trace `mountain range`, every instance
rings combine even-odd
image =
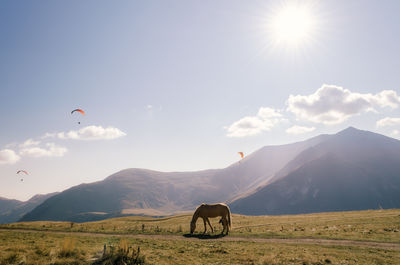
[[[18,200],[12,200],[0,197],[0,224],[9,223],[15,222],[22,218],[25,214],[29,212],[46,200],[56,194],[58,193],[56,191],[55,193],[51,193],[43,195],[36,195],[31,198],[27,201],[23,202]]]
[[[400,141],[378,134],[349,127],[341,132],[331,135],[322,135],[300,142],[284,145],[263,147],[239,161],[225,168],[191,172],[161,172],[144,169],[126,169],[118,172],[99,182],[79,185],[50,196],[31,210],[26,212],[19,221],[51,220],[80,222],[127,215],[141,215],[164,216],[186,211],[193,211],[195,207],[201,203],[227,202],[234,213],[255,215],[308,213],[312,212],[394,208],[400,208]],[[16,205],[9,204],[8,212]]]
[[[319,144],[302,152],[271,179],[269,184],[261,187],[255,192],[231,203],[232,211],[250,215],[269,214],[289,214],[331,211],[360,210],[386,208],[400,208],[400,141],[370,132],[357,130],[352,127],[331,137]]]

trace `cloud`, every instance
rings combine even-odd
[[[57,136],[57,133],[45,133],[41,138],[41,139],[54,138]]]
[[[269,131],[275,126],[279,123],[285,120],[281,114],[275,110],[271,108],[261,107],[258,112],[256,116],[248,116],[241,119],[235,122],[228,127],[224,127],[227,131],[227,137],[242,137],[256,135],[264,131]]]
[[[400,104],[400,98],[394,90],[385,90],[375,94],[369,94],[355,93],[341,87],[333,85],[327,85],[325,84],[314,93],[309,95],[290,95],[287,101],[287,110],[295,114],[297,118],[327,125],[340,124],[352,116],[362,113],[362,112],[375,111],[377,107],[383,108],[387,107],[392,109],[397,108]]]
[[[398,130],[393,130],[392,133],[392,135],[396,136],[400,135],[400,131]]]
[[[389,107],[393,109],[399,107],[400,103],[400,96],[398,96],[396,92],[392,90],[384,90],[374,95],[370,94],[365,94],[363,95],[368,95],[368,97],[372,104],[377,105],[383,108],[385,107]]]
[[[41,157],[61,157],[67,152],[67,148],[55,145],[54,143],[47,143],[45,148],[37,147],[30,147],[21,149],[19,153],[20,153],[21,156],[36,157],[34,158]]]
[[[16,152],[10,149],[2,149],[4,150],[0,150],[0,164],[13,164],[20,160],[20,156],[18,156],[18,154],[14,153]]]
[[[307,127],[295,125],[291,127],[286,130],[287,133],[292,134],[301,134],[314,131],[315,129],[315,127]]]
[[[56,137],[60,139],[65,139],[86,140],[109,140],[114,139],[125,136],[126,134],[117,128],[111,127],[104,128],[101,126],[97,126],[91,125],[93,126],[88,126],[76,131],[63,132],[54,134],[45,134],[49,137]]]
[[[376,122],[376,126],[378,127],[382,127],[391,126],[400,125],[400,118],[393,118],[388,117],[384,118]]]
[[[23,148],[26,147],[32,146],[36,146],[40,144],[40,141],[34,141],[34,140],[30,138],[31,139],[28,139],[23,143],[19,145],[19,146]]]

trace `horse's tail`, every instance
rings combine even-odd
[[[228,212],[228,225],[231,230],[232,225],[231,222],[231,212],[229,206],[227,206]]]

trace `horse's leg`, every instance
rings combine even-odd
[[[207,229],[206,224],[206,220],[207,219],[203,218],[204,226],[204,230],[203,234],[205,234]]]
[[[213,230],[213,227],[212,227],[208,218],[206,218],[207,222],[209,225],[213,234],[214,231]]]
[[[221,221],[222,220],[223,229],[221,233],[222,235],[227,227],[227,221],[225,217],[222,217]]]
[[[225,217],[226,227],[226,235],[228,235],[229,231],[229,223],[227,219]]]
[[[224,220],[225,230],[226,228],[225,233],[228,234],[229,230],[229,224],[227,218],[227,216],[224,216],[223,218]]]

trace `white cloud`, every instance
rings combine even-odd
[[[382,127],[391,126],[400,125],[400,118],[393,118],[387,117],[382,119],[378,121],[377,120],[377,124],[376,122],[377,127]]]
[[[269,131],[272,126],[273,125],[266,122],[265,122],[257,117],[245,117],[235,122],[227,128],[227,136],[230,137],[242,137],[255,135],[260,133],[263,131]]]
[[[281,114],[275,110],[271,108],[267,108],[261,107],[258,112],[256,116],[248,116],[241,119],[235,122],[228,127],[224,127],[227,131],[227,137],[242,137],[256,135],[264,131],[269,131],[276,125],[281,122],[285,120]]]
[[[392,108],[397,108],[400,104],[400,98],[394,90],[384,90],[374,95],[369,93],[365,94],[351,92],[350,90],[337,86],[325,84],[314,93],[309,95],[290,95],[287,103],[288,107],[287,110],[295,114],[297,118],[328,125],[338,124],[343,122],[352,116],[369,111],[376,111],[377,107],[383,108],[387,107]]]
[[[76,131],[63,132],[55,134],[54,135],[56,137],[60,139],[66,139],[87,140],[109,140],[114,139],[125,136],[126,134],[117,128],[111,127],[104,128],[101,126],[97,126],[91,125],[93,126],[88,126]],[[53,135],[53,134],[48,134],[49,137]]]
[[[35,157],[60,157],[64,155],[67,151],[67,148],[55,145],[54,143],[47,143],[45,148],[37,147],[32,147],[24,148],[20,150],[20,155],[22,156]]]
[[[393,130],[392,133],[392,135],[396,136],[400,135],[400,131],[398,130]]]
[[[17,162],[20,158],[13,150],[9,149],[2,149],[4,150],[0,150],[0,164],[13,164]]]
[[[44,133],[46,134],[42,136],[41,139],[54,138],[57,136],[57,133]]]
[[[377,105],[383,108],[385,107],[389,107],[393,109],[399,107],[400,103],[400,96],[398,96],[396,92],[392,90],[384,90],[374,95],[370,94],[363,94],[368,96],[369,99],[373,105]]]
[[[274,109],[266,107],[261,107],[258,112],[257,116],[262,119],[278,118],[282,118],[282,114],[281,114]]]
[[[286,130],[287,133],[292,134],[301,134],[314,131],[315,129],[315,127],[308,127],[295,125],[291,127]]]
[[[19,146],[23,148],[31,146],[36,146],[40,144],[40,141],[34,141],[34,140],[30,138],[31,139],[28,139],[23,143],[19,145]]]

